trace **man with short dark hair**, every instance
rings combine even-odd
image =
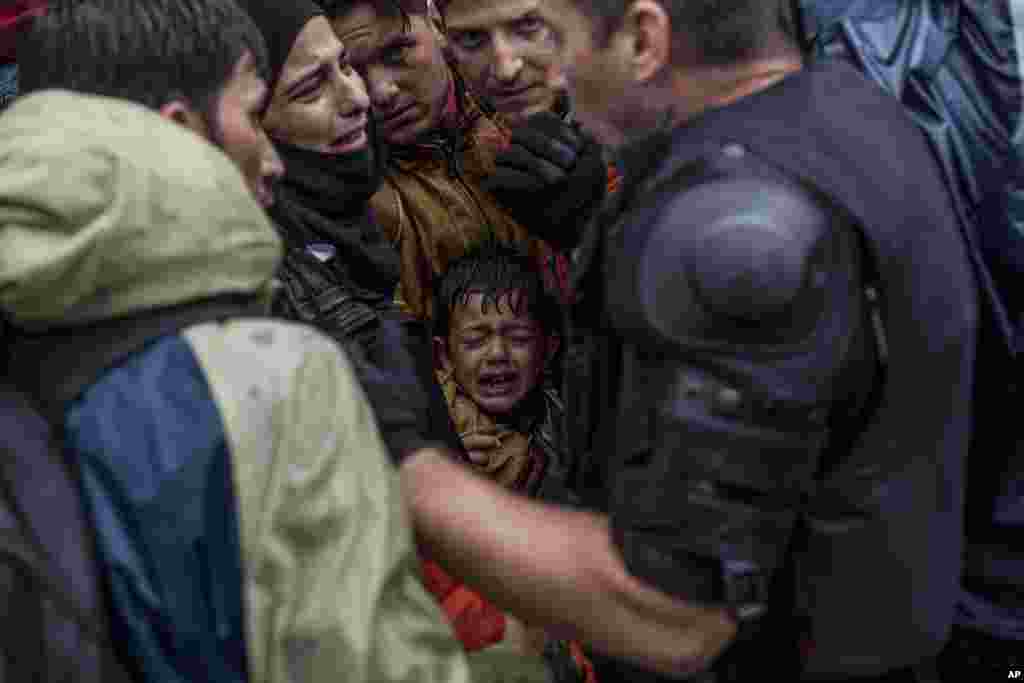
[[[438,5],[445,22],[451,48],[472,89],[489,101],[501,115],[513,125],[524,122],[531,114],[548,111],[568,114],[569,103],[564,90],[551,76],[552,69],[558,68],[557,45],[538,8],[541,0],[440,0]]]
[[[443,271],[450,259],[460,256],[466,245],[488,235],[503,242],[530,241],[534,257],[541,258],[542,247],[482,188],[482,182],[493,169],[493,159],[506,140],[507,132],[480,104],[476,96],[465,85],[450,56],[437,15],[431,15],[428,0],[346,0],[324,4],[335,31],[348,50],[353,64],[364,77],[378,131],[390,152],[384,185],[370,201],[384,234],[395,244],[401,255],[400,299],[405,309],[418,318],[430,319],[432,280]]]
[[[361,681],[464,681],[468,675],[461,648],[419,580],[405,508],[373,414],[345,354],[315,329],[266,319],[282,243],[253,197],[266,207],[282,164],[259,123],[268,98],[263,39],[251,20],[232,0],[60,0],[35,24],[20,50],[29,91],[58,88],[79,91],[29,93],[4,114],[0,134],[6,164],[0,185],[0,305],[15,327],[10,340],[13,380],[61,427],[66,451],[83,472],[79,484],[97,540],[118,651],[139,681],[325,681],[343,677]]]
[[[632,575],[674,597],[716,612],[739,628],[737,640],[713,668],[720,681],[751,681],[769,666],[785,680],[913,681],[917,667],[938,652],[950,629],[960,567],[963,459],[967,449],[978,294],[961,229],[926,141],[898,105],[847,66],[825,62],[805,67],[780,1],[548,0],[543,6],[566,52],[570,93],[581,121],[607,142],[620,145],[624,185],[600,220],[580,240],[569,376],[569,422],[592,504],[608,512],[610,540]],[[604,662],[597,673],[608,680],[657,680],[622,663]]]
[[[265,81],[266,57],[262,36],[245,13],[230,0],[146,0],[55,0],[44,15],[34,20],[19,44],[18,58],[21,93],[29,93],[46,89],[62,89],[129,100],[159,111],[161,115],[187,127],[218,146],[239,167],[256,199],[265,207],[273,202],[272,184],[284,171],[279,157],[257,121],[269,95]]]
[[[592,213],[618,184],[618,173],[606,160],[601,146],[576,123],[571,100],[558,71],[562,68],[558,43],[540,11],[541,0],[438,0],[451,51],[472,90],[491,105],[512,128],[510,144],[496,159],[496,172],[485,181],[485,186],[520,223],[555,245],[574,238]]]

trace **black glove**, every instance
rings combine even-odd
[[[534,235],[560,248],[574,247],[588,218],[604,199],[607,185],[607,169],[600,145],[576,125],[568,123],[554,113],[542,112],[533,115],[513,131],[509,148],[497,155],[495,173],[484,181],[484,187],[493,194],[510,215]]]

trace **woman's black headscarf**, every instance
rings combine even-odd
[[[263,35],[267,47],[268,63],[270,71],[268,83],[272,92],[290,53],[292,47],[301,32],[312,18],[325,15],[317,3],[307,0],[238,0],[240,5],[250,16]]]
[[[335,250],[334,260],[359,288],[390,297],[399,279],[400,265],[398,253],[384,238],[371,216],[368,201],[382,183],[384,164],[383,153],[374,130],[371,119],[368,131],[371,143],[362,151],[345,155],[330,155],[291,145],[286,140],[274,139],[275,145],[285,165],[285,175],[275,190],[275,202],[269,213],[289,248],[307,250],[316,245],[326,244]],[[273,92],[295,41],[310,20],[325,13],[311,0],[239,0],[265,37],[270,69],[268,84]]]

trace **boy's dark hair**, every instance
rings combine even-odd
[[[498,307],[512,305],[508,295],[518,290],[521,295],[513,311],[517,314],[528,312],[541,326],[546,334],[558,334],[561,323],[561,310],[556,300],[545,287],[541,275],[529,257],[519,248],[492,240],[487,240],[471,248],[465,255],[451,263],[445,273],[436,281],[434,291],[434,335],[447,338],[450,331],[451,317],[456,306],[466,304],[471,293],[483,294],[483,310],[492,305]]]
[[[756,55],[771,35],[780,34],[794,40],[789,19],[789,8],[784,0],[658,0],[669,16],[674,36],[674,45],[685,46],[685,51],[703,64],[717,66],[729,66]],[[632,0],[574,0],[582,13],[595,20],[598,40],[603,43],[619,26]]]
[[[258,71],[266,77],[266,50],[262,35],[246,13],[232,0],[52,0],[47,14],[34,20],[19,42],[18,53],[21,93],[57,88],[130,100],[155,109],[173,100],[183,100],[209,118],[237,63],[248,50]]]

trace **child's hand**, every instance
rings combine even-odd
[[[486,434],[478,432],[460,435],[462,442],[471,462],[475,465],[482,467],[486,467],[494,455],[494,451],[501,447],[501,441],[495,434]]]

